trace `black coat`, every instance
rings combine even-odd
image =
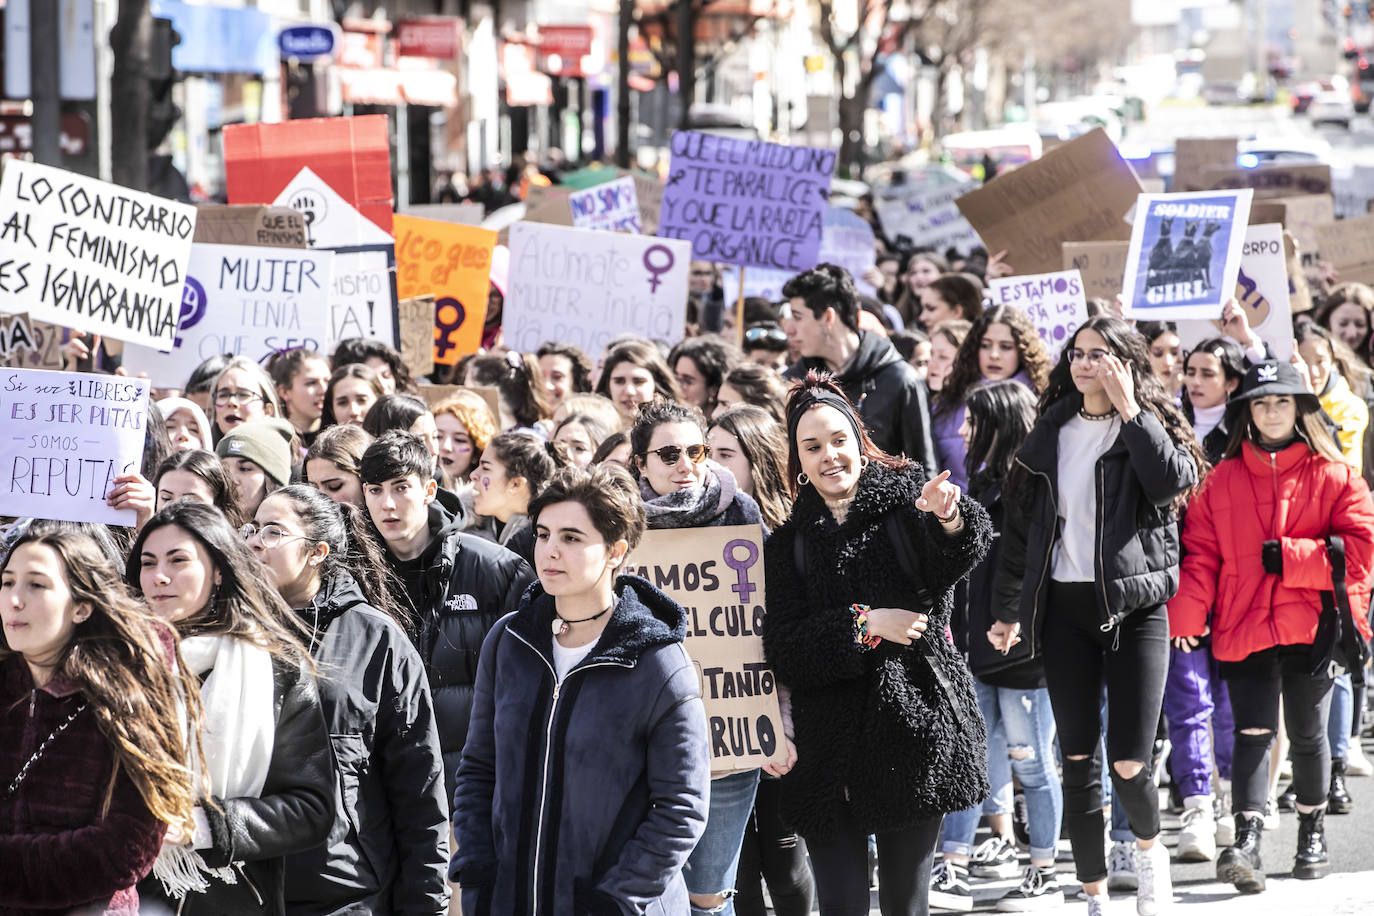
[[[1045,687],[1044,668],[1040,658],[1031,654],[1029,641],[1021,641],[1004,654],[993,647],[986,635],[996,618],[994,614],[993,585],[1002,550],[1001,530],[1004,516],[1004,506],[1001,481],[981,487],[976,475],[970,487],[987,512],[993,529],[993,536],[986,558],[969,574],[967,592],[967,609],[962,622],[963,632],[956,631],[956,641],[967,655],[970,669],[978,679],[989,685],[1017,689],[1036,689]]]
[[[439,739],[429,687],[420,657],[399,625],[366,601],[353,577],[342,570],[328,579],[309,607],[301,612],[312,634],[310,649],[318,665],[321,700],[334,751],[337,798],[332,829],[325,845],[287,858],[287,912],[293,916],[318,916],[333,913],[433,916],[446,912],[449,894],[446,879],[449,811]]]
[[[871,462],[865,470],[843,526],[837,525],[812,486],[803,489],[789,518],[764,545],[768,578],[767,610],[762,633],[766,658],[780,682],[790,688],[798,763],[782,780],[784,819],[805,837],[824,837],[833,831],[848,800],[850,816],[865,833],[895,829],[979,803],[988,793],[985,731],[966,664],[946,638],[955,584],[985,555],[992,532],[985,511],[966,496],[959,502],[965,525],[959,534],[947,535],[931,515],[913,507],[925,478],[919,468],[896,472]],[[850,604],[915,609],[916,590],[925,589],[934,599],[924,649],[885,641],[872,650],[862,649],[856,642]],[[889,534],[887,517],[895,512],[920,566],[909,575]],[[962,724],[931,668],[932,661],[941,667],[966,718]],[[799,531],[804,538],[805,571],[796,570],[794,546]]]
[[[334,819],[335,787],[329,738],[314,677],[294,666],[274,661],[274,705],[276,732],[266,779],[259,798],[214,799],[215,805],[202,805],[209,823],[213,846],[198,852],[210,868],[232,867],[239,881],[231,885],[211,877],[206,892],[189,894],[182,902],[168,900],[157,878],[148,877],[138,886],[141,900],[154,901],[183,916],[285,915],[284,872],[285,857],[324,843]]]
[[[1103,627],[1109,630],[1133,612],[1166,603],[1178,588],[1180,551],[1175,499],[1197,482],[1198,472],[1190,449],[1172,440],[1160,420],[1146,409],[1122,426],[1118,437],[1090,471],[1097,495],[1095,589]],[[1001,561],[994,582],[994,608],[999,621],[1020,622],[1027,652],[1035,654],[1043,626],[1054,546],[1060,534],[1057,514],[1059,430],[1081,407],[1081,397],[1073,394],[1049,405],[1019,450],[1006,501]],[[1083,468],[1086,486],[1090,468]]]
[[[861,330],[859,350],[837,376],[837,382],[858,410],[875,444],[890,455],[904,454],[927,469],[937,468],[932,435],[929,399],[925,384],[886,337]],[[802,380],[810,369],[829,371],[823,359],[811,357],[802,359],[784,374],[788,379]]]

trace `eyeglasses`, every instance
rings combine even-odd
[[[670,445],[654,450],[650,450],[647,454],[656,454],[662,462],[671,466],[677,464],[684,451],[689,459],[693,464],[698,464],[705,460],[710,454],[709,446],[702,444],[694,444],[685,447]]]
[[[260,528],[251,522],[239,529],[239,533],[246,542],[257,536],[262,546],[267,549],[274,549],[285,541],[308,539],[304,536],[298,535],[288,535],[279,527],[273,524],[266,525]]]
[[[259,393],[243,389],[233,390],[222,389],[214,392],[214,405],[219,406],[226,406],[230,403],[246,404],[256,400],[262,400],[263,396]]]
[[[755,344],[765,343],[786,344],[787,336],[785,332],[776,328],[755,327],[747,329],[744,336],[746,343]]]
[[[1067,351],[1067,356],[1070,363],[1085,361],[1089,363],[1095,363],[1105,358],[1110,355],[1107,351],[1096,349],[1089,351],[1074,348]]]

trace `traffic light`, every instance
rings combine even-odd
[[[184,74],[174,68],[172,62],[172,49],[181,43],[181,36],[173,27],[172,20],[165,18],[153,18],[147,69],[148,95],[147,126],[147,149],[151,154],[160,147],[182,114],[181,110],[172,100],[172,91],[175,84],[184,78]]]

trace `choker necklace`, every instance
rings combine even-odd
[[[554,618],[551,622],[551,629],[552,633],[555,637],[564,635],[570,630],[570,625],[593,621],[603,616],[612,610],[615,606],[615,602],[611,602],[613,603],[598,613],[589,617],[575,620],[568,620],[560,617],[555,610],[554,614]]]
[[[1102,421],[1109,420],[1117,416],[1117,411],[1114,407],[1104,414],[1093,414],[1088,412],[1083,408],[1078,409],[1078,415],[1083,419],[1089,421]]]

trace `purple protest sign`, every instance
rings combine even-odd
[[[831,178],[836,164],[836,151],[752,141],[680,130],[671,139],[671,160],[661,206],[658,234],[663,237],[691,241],[693,259],[798,272],[817,265]]]

